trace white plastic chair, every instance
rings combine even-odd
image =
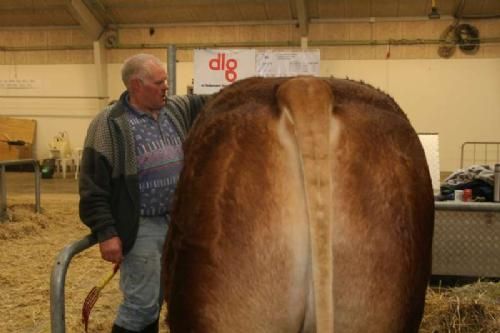
[[[76,179],[77,181],[80,170],[80,164],[82,156],[83,150],[82,148],[76,148],[73,152],[73,157],[75,169],[75,181]]]
[[[66,179],[66,173],[69,165],[72,171],[75,166],[75,162],[74,153],[70,147],[69,137],[68,132],[64,131],[58,133],[49,144],[50,152],[50,157],[55,159],[55,164],[56,172],[62,172],[62,177]]]

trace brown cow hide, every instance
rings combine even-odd
[[[391,97],[367,85],[346,80],[301,77],[290,79],[247,78],[228,87],[214,97],[197,120],[185,144],[185,166],[180,177],[172,222],[165,247],[164,266],[168,322],[172,332],[374,332],[417,332],[422,317],[426,285],[430,270],[434,206],[431,182],[424,153],[418,138],[407,118]]]

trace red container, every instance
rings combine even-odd
[[[472,189],[464,189],[463,196],[463,201],[466,202],[472,201]]]

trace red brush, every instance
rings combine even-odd
[[[82,322],[85,328],[85,332],[87,332],[90,313],[93,307],[97,301],[101,291],[111,280],[119,269],[119,262],[113,266],[113,271],[106,276],[99,285],[93,287],[85,299],[83,304],[82,311]]]

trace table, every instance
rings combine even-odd
[[[475,277],[500,277],[500,203],[490,202],[464,202],[444,201],[435,203],[435,220],[433,244],[433,250],[432,275],[466,276]]]
[[[5,218],[7,206],[7,193],[5,177],[5,167],[8,165],[17,165],[30,164],[34,166],[35,195],[35,210],[37,213],[41,213],[40,202],[40,169],[38,161],[35,159],[21,159],[19,160],[12,160],[0,161],[0,222]]]

